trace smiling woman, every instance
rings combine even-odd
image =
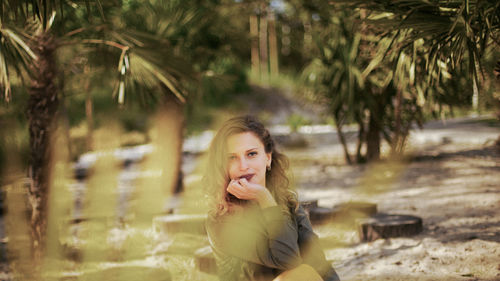
[[[204,179],[211,202],[209,216],[206,227],[210,242],[216,258],[220,281],[273,280],[307,280],[312,281],[326,280],[331,281],[339,279],[334,269],[326,260],[323,252],[313,231],[308,217],[298,203],[296,194],[290,187],[286,172],[288,161],[286,157],[277,151],[273,140],[264,125],[251,116],[234,117],[225,122],[216,135],[211,145],[208,158],[209,163]]]

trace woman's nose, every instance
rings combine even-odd
[[[247,159],[245,159],[242,157],[239,162],[239,166],[240,170],[246,170],[248,168],[248,164],[246,160]]]

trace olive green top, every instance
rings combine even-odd
[[[238,211],[218,217],[209,216],[206,226],[208,236],[215,255],[220,281],[257,281],[272,280],[282,272],[294,268],[303,263],[310,265],[322,276],[325,281],[332,281],[339,280],[335,271],[327,261],[319,244],[317,235],[313,231],[309,219],[302,207],[300,207],[290,215],[285,212],[278,206],[262,209],[256,204],[250,204]]]

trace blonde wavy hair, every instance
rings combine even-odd
[[[203,182],[206,185],[207,195],[209,199],[209,214],[215,218],[231,211],[235,205],[245,205],[247,201],[238,199],[225,190],[230,180],[227,167],[228,163],[227,154],[227,139],[232,135],[241,133],[250,132],[260,139],[264,147],[266,153],[271,153],[272,157],[271,163],[272,163],[271,169],[266,171],[266,187],[271,193],[279,206],[287,213],[297,208],[298,204],[297,195],[294,190],[289,187],[290,183],[286,174],[289,164],[288,158],[283,154],[277,151],[275,143],[269,132],[254,116],[247,115],[232,118],[226,121],[218,131],[213,139],[208,152],[207,166]]]

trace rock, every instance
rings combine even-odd
[[[422,219],[414,216],[393,214],[387,214],[379,213],[369,218],[358,220],[358,227],[360,240],[364,242],[368,242],[383,238],[410,236],[420,233],[423,229]]]

